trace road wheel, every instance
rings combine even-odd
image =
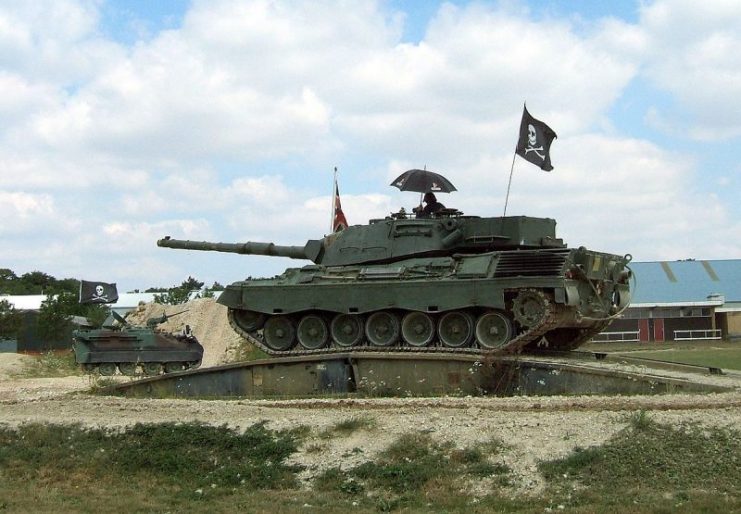
[[[137,364],[133,362],[122,362],[118,364],[118,368],[123,375],[130,376],[135,376],[137,369]]]
[[[474,318],[469,313],[462,311],[452,311],[446,313],[439,319],[438,326],[438,334],[440,339],[444,346],[455,348],[468,346],[473,338],[474,332]]]
[[[168,362],[164,364],[164,369],[165,373],[172,373],[180,371],[184,370],[183,369],[183,363],[181,362]]]
[[[435,333],[435,322],[427,313],[413,311],[406,314],[402,320],[401,329],[403,340],[411,346],[418,347],[422,347],[426,346],[433,340]]]
[[[350,314],[338,314],[332,320],[330,324],[330,332],[333,342],[341,347],[351,347],[359,344],[363,336],[363,321],[362,316]]]
[[[293,346],[296,334],[296,329],[293,321],[287,316],[275,316],[268,319],[264,324],[263,334],[266,345],[271,349],[277,351],[284,351],[288,350]]]
[[[513,332],[510,320],[502,313],[495,311],[490,311],[483,314],[478,318],[475,329],[476,337],[481,347],[491,350],[503,348],[512,337]]]
[[[372,314],[367,318],[365,329],[365,333],[368,340],[372,345],[380,347],[387,347],[392,345],[397,342],[400,334],[400,325],[398,316],[391,312],[385,311],[380,311]]]
[[[309,314],[300,319],[297,329],[297,336],[299,344],[305,348],[311,350],[323,348],[327,344],[329,333],[327,324],[322,317],[314,314]]]
[[[248,332],[253,332],[263,328],[266,318],[266,314],[253,311],[238,309],[229,309],[228,312],[235,324],[245,331]]]
[[[116,363],[101,363],[98,368],[100,375],[105,376],[113,376],[116,372]]]
[[[157,362],[148,362],[141,364],[145,375],[153,376],[161,374],[162,367],[161,363]]]

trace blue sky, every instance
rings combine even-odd
[[[222,241],[268,240],[281,244],[299,244],[328,232],[332,168],[338,165],[343,207],[352,225],[413,205],[418,197],[387,186],[404,169],[426,166],[447,175],[459,189],[442,201],[471,215],[501,216],[523,102],[559,134],[552,148],[553,173],[546,173],[517,158],[507,214],[556,218],[559,235],[570,244],[652,260],[741,258],[741,166],[735,154],[741,135],[741,8],[732,1],[661,0],[637,2],[526,1],[450,2],[388,0],[328,1],[142,1],[52,0],[0,5],[0,200],[4,215],[0,228],[1,266],[22,273],[39,269],[55,276],[119,282],[121,290],[178,284],[190,275],[204,281],[227,283],[249,276],[272,275],[301,261],[170,251],[154,246],[161,236]]]

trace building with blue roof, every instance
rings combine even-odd
[[[621,318],[617,320],[594,340],[605,341],[623,340],[628,341],[669,341],[699,339],[741,338],[741,259],[725,260],[695,260],[648,262],[635,262],[630,265],[634,275],[631,304]]]

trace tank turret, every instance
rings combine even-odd
[[[393,215],[381,220],[373,220],[367,225],[356,225],[318,240],[310,240],[303,246],[284,246],[261,242],[229,243],[201,242],[173,239],[168,236],[158,241],[157,246],[178,249],[225,252],[252,255],[263,255],[305,259],[324,266],[345,266],[359,264],[394,262],[416,257],[450,255],[457,253],[483,253],[496,250],[506,250],[534,248],[558,248],[564,246],[562,241],[555,236],[555,220],[522,216],[510,217],[484,218],[460,215],[457,210],[452,213],[432,218],[411,218]]]
[[[576,348],[602,330],[627,307],[630,300],[630,255],[621,256],[589,250],[583,247],[569,248],[556,235],[554,219],[522,216],[488,217],[465,216],[454,210],[445,210],[430,218],[411,217],[401,212],[310,241],[303,246],[281,246],[270,243],[219,243],[178,240],[167,237],[156,242],[161,247],[289,257],[308,260],[314,264],[289,269],[272,279],[249,279],[228,285],[217,300],[226,307],[230,324],[237,333],[271,355],[295,355],[352,351],[395,351],[488,353],[548,349],[568,350]]]

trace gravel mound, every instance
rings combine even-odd
[[[217,303],[214,298],[202,298],[178,305],[165,305],[153,303],[141,303],[136,310],[128,314],[127,321],[135,325],[145,325],[148,318],[160,317],[163,313],[171,316],[182,311],[186,312],[170,318],[158,326],[162,330],[175,333],[183,331],[187,324],[204,348],[203,367],[213,366],[230,362],[234,359],[234,355],[240,345],[247,344],[242,338],[233,331],[227,320],[227,308]]]

